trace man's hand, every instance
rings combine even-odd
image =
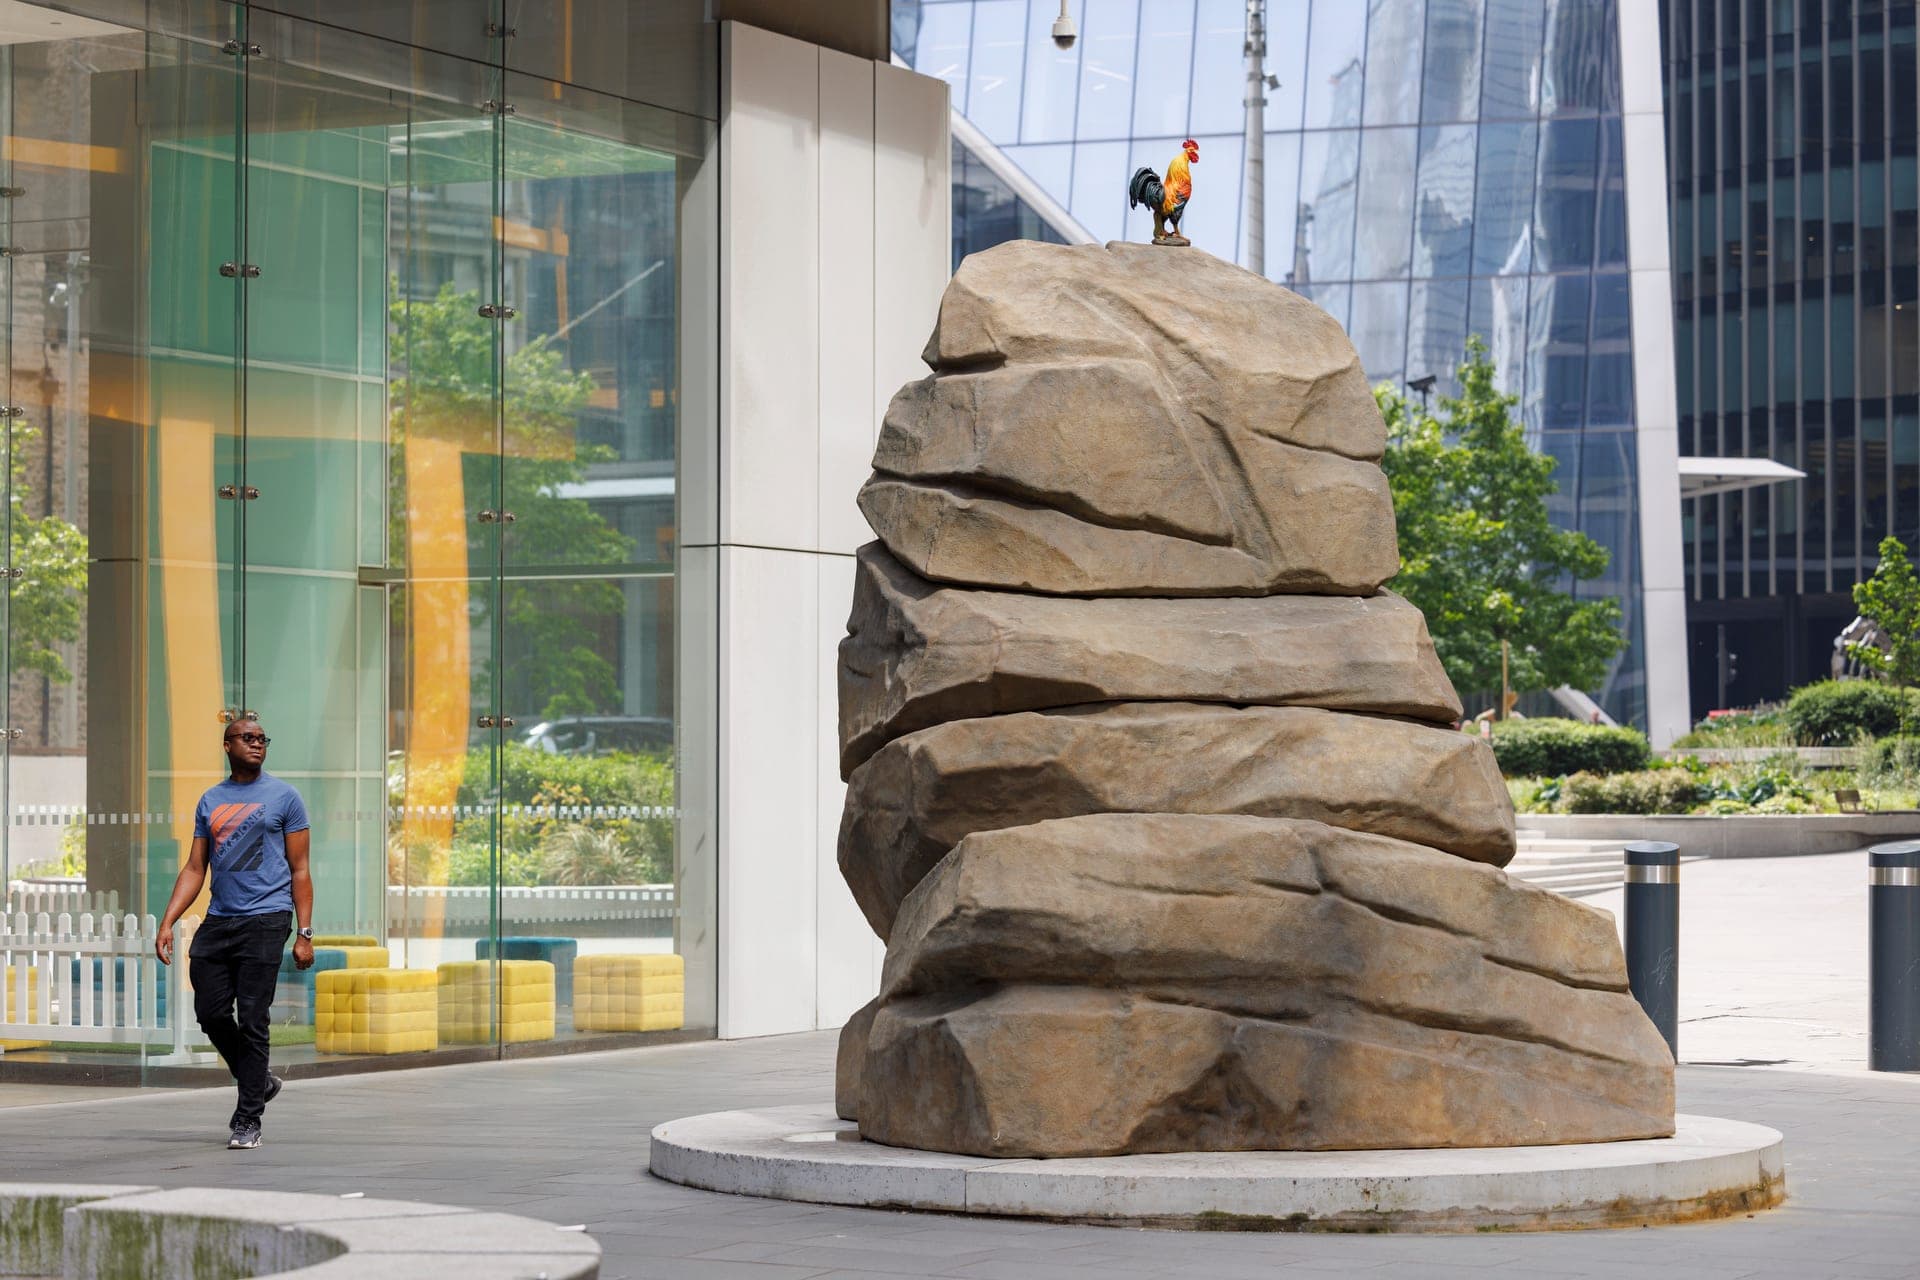
[[[312,966],[314,962],[314,946],[310,939],[296,937],[293,948],[296,969],[304,971]]]
[[[158,959],[165,965],[171,965],[174,947],[174,931],[172,923],[168,923],[161,926],[156,936],[155,948]]]

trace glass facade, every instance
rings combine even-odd
[[[1622,601],[1631,643],[1596,696],[1620,721],[1646,724],[1634,408],[1616,22],[1611,0],[1270,0],[1268,71],[1281,81],[1266,104],[1264,241],[1267,274],[1310,297],[1347,326],[1370,378],[1397,383],[1431,374],[1446,395],[1470,333],[1483,336],[1538,445],[1559,461],[1555,519],[1595,536],[1612,554],[1607,575],[1578,589]],[[948,80],[954,105],[1098,239],[1149,239],[1150,215],[1126,205],[1126,178],[1136,166],[1164,168],[1185,136],[1201,144],[1192,204],[1182,229],[1198,245],[1226,258],[1243,257],[1244,0],[1073,0],[1080,40],[1064,52],[1047,35],[1058,7],[1040,0],[896,0],[895,51],[922,72]]]
[[[274,1013],[275,1069],[430,1051],[445,1059],[548,1050],[593,1037],[713,1034],[716,966],[712,843],[682,844],[678,795],[710,791],[711,760],[679,756],[680,615],[714,607],[703,591],[678,592],[677,479],[683,439],[712,433],[710,388],[683,386],[683,371],[712,369],[711,300],[686,296],[712,277],[717,233],[687,191],[716,144],[718,31],[695,3],[281,4],[91,2],[0,11],[0,271],[7,353],[6,821],[0,840],[11,913],[70,912],[160,915],[189,845],[197,796],[223,774],[223,723],[256,713],[273,739],[266,767],[301,790],[310,814],[319,978],[285,971]],[[52,972],[65,1026],[25,1042],[0,1031],[0,1074],[141,1063],[145,1072],[224,1071],[180,1012],[178,977],[142,969],[151,942],[114,952],[79,942]],[[352,999],[334,967],[383,973]]]
[[[1920,544],[1920,182],[1917,177],[1915,4],[1752,0],[1739,4],[1670,0],[1662,5],[1681,454],[1772,458],[1805,473],[1805,479],[1688,500],[1684,505],[1694,712],[1779,697],[1791,686],[1829,675],[1834,639],[1855,613],[1849,589],[1877,564],[1875,547],[1890,533]],[[1732,681],[1722,682],[1716,661],[1723,640],[1737,658]]]

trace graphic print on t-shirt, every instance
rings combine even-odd
[[[217,806],[207,818],[214,848],[212,861],[216,870],[242,873],[257,870],[265,856],[267,831],[262,816],[263,806],[258,803],[230,803]]]

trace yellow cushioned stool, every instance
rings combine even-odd
[[[555,1033],[555,970],[552,962],[532,960],[483,960],[442,963],[438,968],[440,1035],[448,1043],[483,1043],[495,1040],[495,978],[498,973],[498,1040],[505,1043],[552,1039]]]
[[[315,947],[380,947],[379,938],[369,935],[339,934],[316,934],[311,941]]]
[[[387,1054],[431,1050],[438,1047],[436,981],[434,972],[422,969],[348,968],[319,972],[315,979],[315,1046],[321,1053]]]
[[[15,966],[8,965],[0,975],[0,982],[4,982],[4,993],[0,995],[0,1021],[24,1022],[31,1018],[38,1002],[39,970],[35,967],[26,968],[27,988],[27,1006],[20,1007],[16,985],[17,979]],[[20,1050],[43,1047],[51,1042],[42,1040],[0,1040],[0,1050]]]
[[[387,969],[390,964],[390,956],[387,947],[375,945],[320,944],[316,939],[316,948],[324,945],[345,955],[347,969]]]
[[[684,1024],[684,962],[681,956],[668,954],[648,955],[612,954],[579,957],[575,965],[575,1025],[578,1030],[637,1031],[678,1029]]]

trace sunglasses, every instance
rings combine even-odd
[[[264,746],[270,744],[271,739],[263,734],[251,733],[229,735],[229,741],[239,741],[246,744]]]

